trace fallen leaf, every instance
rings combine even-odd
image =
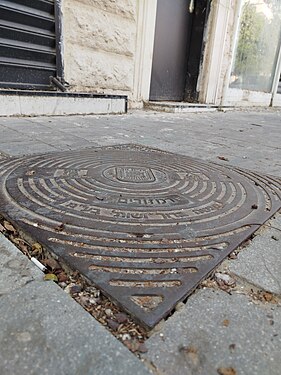
[[[13,225],[7,221],[5,220],[3,224],[5,228],[8,232],[12,232],[14,234],[18,233],[17,232]]]
[[[70,283],[70,285],[69,283],[65,289],[65,292],[72,295],[80,293],[82,290],[82,286],[78,284],[72,283]]]
[[[180,346],[179,351],[185,353],[191,353],[196,354],[198,351],[198,349],[192,346]]]
[[[184,354],[187,360],[191,363],[194,368],[198,367],[198,366],[200,362],[200,358],[197,347],[192,346],[183,346],[178,350],[183,354]]]
[[[258,209],[258,205],[256,204],[254,204],[250,207],[253,209]]]
[[[221,375],[236,375],[237,373],[235,369],[231,367],[227,368],[226,368],[221,367],[217,369],[218,374]]]
[[[229,161],[229,159],[223,156],[217,156],[218,159],[225,161]]]
[[[223,322],[223,326],[228,327],[230,322],[228,319],[225,319]]]
[[[41,254],[43,250],[42,245],[37,242],[33,244],[32,247],[32,252],[34,252],[34,253],[39,255],[40,254]]]
[[[45,266],[49,267],[52,270],[60,269],[61,268],[58,262],[54,259],[45,259],[43,262]]]
[[[218,272],[216,273],[215,274],[215,279],[218,285],[221,287],[225,285],[225,286],[234,287],[236,285],[236,281],[232,277],[227,274],[223,274],[223,273]]]
[[[263,295],[263,299],[264,297],[265,301],[269,302],[273,300],[273,294],[269,292],[264,292]]]
[[[112,310],[107,308],[107,310],[106,308],[104,312],[107,317],[111,317],[112,315]]]
[[[20,243],[19,246],[20,250],[26,255],[30,257],[29,248],[26,244],[22,243]]]
[[[127,322],[128,318],[128,315],[124,313],[118,313],[115,315],[115,319],[118,323],[122,324],[120,323],[124,323]]]
[[[66,274],[63,272],[62,272],[57,275],[59,282],[66,282],[68,278]]]
[[[71,294],[76,294],[81,292],[82,288],[80,285],[73,285],[70,290]]]
[[[13,242],[14,244],[19,245],[19,244],[21,240],[19,237],[15,237],[12,235],[11,234],[10,238]]]
[[[58,282],[58,279],[56,275],[54,274],[47,274],[44,276],[44,280],[47,281],[51,281]]]
[[[144,343],[140,342],[139,341],[134,339],[135,340],[124,340],[123,342],[129,350],[130,350],[134,353],[137,352],[142,353],[146,353],[147,351],[147,349]]]
[[[111,319],[106,319],[107,324],[109,327],[110,328],[115,331],[117,331],[118,327],[119,327],[119,323]]]
[[[12,239],[13,241],[24,254],[30,256],[29,251],[29,247],[27,243],[22,239],[18,237],[16,237]]]

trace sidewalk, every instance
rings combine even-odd
[[[42,275],[4,236],[0,237],[1,266],[0,301],[1,328],[0,333],[0,374],[6,374],[132,374],[159,374],[180,375],[184,374],[209,375],[279,375],[281,366],[281,256],[281,214],[276,214],[239,253],[237,259],[227,259],[220,266],[216,273],[227,273],[236,285],[230,290],[213,281],[203,283],[184,304],[180,303],[175,312],[169,319],[161,323],[146,342],[147,353],[143,354],[141,360],[134,355],[54,283],[42,281]],[[90,147],[129,143],[136,143],[227,165],[233,165],[281,178],[281,111],[266,109],[221,112],[178,114],[167,114],[139,111],[117,116],[86,116],[26,118],[0,118],[0,158],[66,150],[77,150]]]

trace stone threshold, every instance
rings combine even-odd
[[[162,112],[176,113],[195,112],[213,112],[219,110],[220,107],[216,106],[217,105],[205,104],[196,103],[180,102],[158,102],[150,101],[145,103],[144,102],[144,107],[149,110],[152,110]]]
[[[127,112],[127,96],[121,95],[106,95],[87,93],[61,92],[51,91],[39,91],[17,90],[0,90],[0,116],[51,116],[74,115],[108,114],[123,114]]]

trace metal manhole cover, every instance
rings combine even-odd
[[[67,262],[71,267],[77,269],[145,326],[152,327],[172,310],[176,303],[186,297],[211,270],[280,208],[280,181],[251,172],[196,160],[191,158],[136,145],[116,146],[58,153],[15,159],[0,163],[1,186],[0,191],[0,210],[15,224]],[[60,232],[56,229],[63,223]]]

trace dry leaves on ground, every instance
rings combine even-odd
[[[237,374],[236,370],[232,367],[224,368],[225,367],[221,367],[217,369],[218,374],[221,375],[237,375]]]

